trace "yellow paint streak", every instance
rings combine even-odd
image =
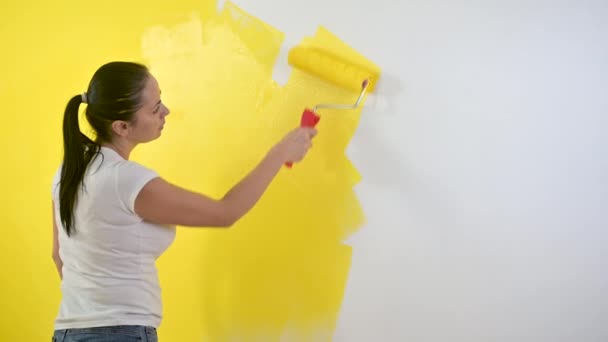
[[[215,1],[183,0],[153,4],[142,0],[89,3],[67,0],[61,7],[45,2],[30,9],[26,3],[5,9],[0,35],[9,53],[0,56],[0,89],[6,115],[0,138],[6,164],[0,186],[7,192],[1,211],[8,234],[0,246],[16,263],[8,263],[2,273],[0,299],[6,312],[0,326],[0,340],[44,340],[50,336],[60,297],[59,284],[51,259],[50,181],[61,157],[61,121],[68,98],[85,90],[93,71],[108,60],[133,60],[147,62],[160,83],[164,101],[172,110],[160,140],[137,148],[132,158],[158,170],[166,179],[217,198],[222,195],[262,158],[263,154],[290,129],[298,124],[302,110],[315,104],[328,102],[351,103],[357,95],[294,69],[286,86],[280,86],[272,80],[272,69],[283,41],[283,33],[229,3],[218,13]],[[361,179],[344,152],[358,124],[360,111],[320,111],[319,133],[307,158],[290,170],[282,170],[257,206],[232,229],[180,229],[175,243],[158,262],[165,309],[159,336],[161,341],[330,341],[346,285],[352,250],[340,242],[363,223],[364,216],[352,188]],[[364,64],[370,62],[322,27],[303,44],[316,44]]]
[[[179,236],[176,251],[162,263],[161,269],[168,269],[182,260],[188,260],[184,269],[197,283],[189,287],[171,281],[179,272],[167,271],[163,273],[167,311],[163,333],[169,336],[178,336],[183,328],[176,320],[188,315],[184,308],[199,319],[200,336],[212,341],[255,340],[274,341],[283,336],[292,341],[330,340],[343,295],[350,263],[351,249],[340,242],[363,222],[363,215],[352,188],[361,177],[345,156],[345,149],[358,124],[360,110],[320,112],[319,134],[307,159],[290,170],[283,170],[253,211],[229,231],[188,232]],[[272,68],[282,43],[283,34],[244,12],[228,2],[221,13],[203,23],[195,16],[188,22],[172,27],[153,27],[144,36],[143,51],[177,115],[170,121],[161,145],[140,154],[141,159],[161,170],[168,176],[200,191],[220,196],[253,167],[273,143],[297,124],[303,108],[322,102],[351,103],[358,95],[296,70],[285,87],[278,86],[272,79]],[[303,43],[329,48],[361,63],[370,63],[326,30],[321,28]]]

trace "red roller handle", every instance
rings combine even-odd
[[[315,127],[318,122],[319,122],[320,118],[316,113],[309,109],[305,109],[301,116],[300,125],[302,127]],[[284,164],[289,168],[293,167],[293,162],[288,162]]]

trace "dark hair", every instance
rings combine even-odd
[[[86,117],[96,136],[95,142],[80,131],[79,124],[79,107],[83,100],[83,95],[76,95],[69,100],[65,110],[63,124],[64,155],[60,181],[60,214],[61,220],[68,236],[75,230],[73,210],[78,196],[78,192],[88,166],[95,156],[99,153],[101,144],[112,140],[112,122],[117,120],[132,121],[135,114],[142,104],[142,93],[149,75],[148,69],[143,65],[131,62],[111,62],[102,66],[96,71],[91,80],[86,93]]]

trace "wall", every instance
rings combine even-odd
[[[347,153],[363,176],[356,188],[368,222],[348,241],[353,247],[352,264],[335,340],[339,341],[606,341],[608,336],[604,321],[608,311],[606,262],[608,184],[605,128],[608,121],[608,46],[604,43],[608,34],[608,7],[603,1],[331,1],[281,2],[241,0],[240,5],[286,31],[286,44],[297,41],[311,23],[321,23],[381,66],[383,73],[378,92],[370,97]]]
[[[353,250],[331,260],[329,247],[314,269],[302,253],[298,265],[311,273],[290,273],[289,286],[302,286],[299,279],[324,296],[340,308],[333,326],[321,326],[332,331],[335,341],[605,341],[608,335],[604,322],[608,309],[606,263],[608,179],[608,161],[604,156],[608,82],[607,7],[603,1],[558,2],[540,1],[331,1],[282,2],[241,0],[234,3],[284,34],[272,76],[281,85],[287,84],[290,71],[285,64],[287,50],[322,25],[382,68],[382,79],[376,92],[369,97],[360,118],[343,118],[355,132],[346,151],[362,178],[355,188],[366,222],[345,240]],[[0,59],[0,95],[6,112],[0,140],[5,161],[1,186],[6,192],[1,207],[7,235],[0,244],[3,253],[2,298],[5,310],[1,317],[2,339],[44,340],[49,335],[59,298],[58,281],[50,257],[51,236],[49,193],[51,176],[61,155],[60,116],[68,98],[82,90],[95,68],[109,59],[143,59],[142,37],[153,27],[179,27],[196,11],[206,23],[220,2],[177,1],[155,6],[141,2],[122,3],[109,1],[102,4],[73,3],[69,6],[10,4],[3,11],[0,31],[6,52]],[[160,262],[168,313],[161,340],[195,340],[206,327],[212,336],[225,336],[225,321],[211,317],[231,317],[239,303],[217,300],[203,310],[211,295],[226,288],[200,289],[214,274],[194,271],[212,260],[223,260],[214,269],[230,264],[230,250],[200,248],[211,241],[242,248],[246,237],[270,244],[274,232],[270,227],[262,236],[233,235],[229,238],[189,231],[182,232],[175,247]],[[137,156],[195,188],[209,185],[216,194],[237,174],[226,159],[223,170],[230,170],[217,186],[193,181],[196,174],[167,164],[181,139],[155,143]],[[175,139],[189,122],[187,111],[176,110],[167,127]],[[259,227],[275,206],[264,206],[244,224]],[[290,198],[283,190],[295,185],[282,178],[273,194],[275,200]],[[252,318],[263,304],[250,295],[251,311],[240,314]],[[266,262],[273,256],[250,250],[240,252]],[[179,106],[185,99],[174,93],[166,98]],[[260,150],[253,150],[242,163],[251,163]],[[293,104],[294,119],[304,99],[297,99]],[[331,274],[333,267],[342,270],[349,265],[347,275]],[[331,280],[317,283],[321,268]],[[267,280],[285,268],[279,264]],[[240,273],[253,281],[256,273]],[[336,120],[329,128],[341,129]],[[297,339],[287,333],[282,340]]]
[[[133,60],[147,64],[161,85],[163,101],[172,109],[160,139],[135,149],[130,158],[158,171],[167,180],[218,199],[256,164],[278,139],[298,125],[303,108],[317,102],[352,101],[353,93],[294,70],[287,85],[278,85],[272,78],[273,64],[278,57],[284,33],[230,3],[219,6],[215,1],[185,1],[152,5],[144,1],[91,3],[86,5],[73,1],[60,8],[50,3],[33,8],[23,2],[8,7],[0,35],[11,53],[1,56],[3,101],[7,115],[1,140],[8,166],[2,180],[6,200],[1,209],[9,229],[1,247],[7,260],[0,299],[6,309],[0,328],[2,340],[43,340],[50,336],[61,296],[59,280],[51,260],[51,233],[50,196],[51,180],[62,158],[61,122],[67,99],[84,91],[93,72],[102,64],[114,60]],[[173,247],[157,261],[164,305],[160,339],[170,341],[288,340],[293,341],[327,340],[335,329],[351,260],[352,248],[340,242],[348,232],[360,225],[363,215],[352,187],[360,176],[343,152],[357,126],[360,111],[354,110],[347,116],[326,115],[319,126],[323,132],[315,141],[314,153],[293,169],[283,168],[254,209],[230,229],[180,229]],[[310,27],[311,42],[344,52],[350,49],[330,31]],[[92,134],[81,115],[81,131]],[[360,58],[355,50],[347,52],[351,57]]]

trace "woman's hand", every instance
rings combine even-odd
[[[315,128],[299,127],[290,132],[276,144],[273,149],[275,153],[277,153],[284,162],[298,162],[302,160],[312,145],[312,139],[317,134],[317,130]]]

